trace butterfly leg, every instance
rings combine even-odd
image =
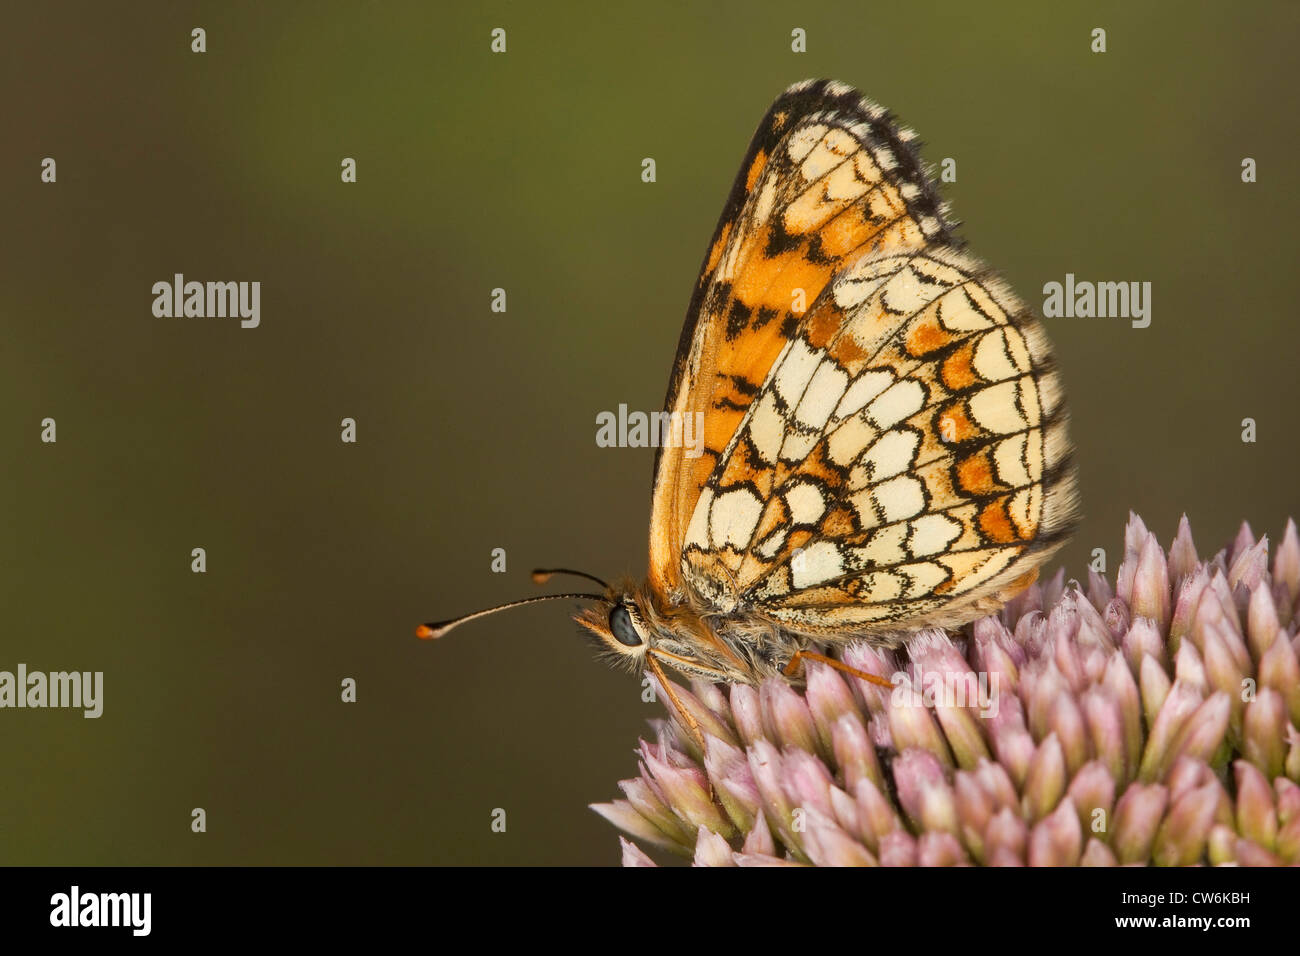
[[[677,713],[700,750],[702,756],[705,752],[705,742],[703,733],[698,721],[682,703],[673,690],[673,686],[667,679],[661,667],[653,656],[647,655],[646,663],[652,670],[660,685],[664,690]]]
[[[786,677],[791,677],[798,673],[800,666],[805,659],[815,660],[834,669],[874,684],[890,688],[894,687],[893,683],[886,679],[851,666],[828,656],[805,650],[797,650],[783,671]]]

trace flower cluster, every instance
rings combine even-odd
[[[656,740],[639,742],[639,776],[619,783],[625,799],[592,807],[640,843],[692,856],[697,865],[1159,865],[1300,863],[1300,536],[1290,520],[1269,568],[1269,546],[1244,525],[1232,546],[1204,561],[1198,557],[1185,516],[1167,553],[1137,516],[1131,516],[1115,587],[1093,570],[1086,588],[1060,574],[955,635],[921,631],[901,653],[855,644],[842,651],[844,664],[895,681],[893,690],[810,663],[802,691],[783,681],[725,687],[699,683],[674,690],[702,729],[703,750],[669,706],[670,719],[654,721]],[[638,844],[622,840],[624,865],[654,865]]]

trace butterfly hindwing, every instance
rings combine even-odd
[[[681,447],[661,448],[656,461],[651,528],[650,582],[661,594],[680,590],[682,546],[699,497],[778,358],[807,319],[807,312],[839,270],[865,256],[904,252],[953,241],[945,211],[913,148],[910,133],[897,126],[887,112],[844,85],[828,81],[807,81],[790,88],[774,104],[752,140],[705,258],[684,326],[665,407],[680,416],[702,415],[704,448],[698,457],[686,457]]]
[[[696,593],[723,613],[738,608],[803,633],[888,631],[904,620],[909,628],[960,623],[975,616],[981,602],[1037,568],[1063,541],[1074,523],[1075,491],[1062,390],[1043,328],[1007,288],[972,257],[950,246],[934,246],[918,253],[872,253],[837,275],[784,345],[710,475],[692,513],[682,555],[685,579]]]

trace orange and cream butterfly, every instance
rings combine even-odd
[[[955,628],[994,611],[1028,585],[1076,526],[1076,484],[1061,380],[1042,326],[1004,283],[962,247],[909,131],[895,124],[890,114],[843,84],[821,80],[795,84],[775,101],[753,138],[704,258],[676,355],[664,410],[703,423],[703,453],[690,458],[681,447],[660,447],[655,463],[647,580],[603,587],[603,593],[536,597],[502,607],[561,597],[594,600],[576,618],[615,659],[651,673],[673,695],[660,665],[709,681],[754,683],[775,675],[798,681],[803,659],[814,658],[880,683],[825,654],[854,640],[894,646],[922,627]],[[419,635],[429,639],[496,609],[420,626]]]

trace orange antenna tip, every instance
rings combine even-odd
[[[416,629],[415,633],[418,639],[429,640],[436,639],[439,635],[439,631],[427,624],[421,624]]]

